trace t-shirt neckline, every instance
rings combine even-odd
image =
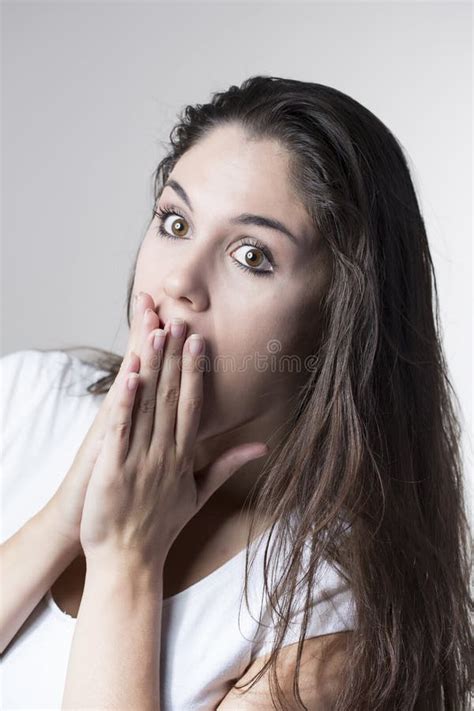
[[[162,606],[164,610],[172,605],[181,603],[191,594],[197,590],[206,590],[216,585],[223,576],[227,575],[239,564],[241,559],[245,554],[248,547],[246,546],[235,555],[206,576],[179,592],[162,599]],[[77,618],[64,611],[58,606],[53,597],[51,588],[49,588],[46,594],[46,603],[56,617],[65,621],[70,624],[76,624]],[[267,529],[253,539],[250,544],[251,549],[258,544],[264,535],[268,533],[270,526]]]

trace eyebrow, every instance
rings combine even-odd
[[[230,224],[236,224],[253,225],[267,228],[279,231],[284,234],[295,244],[299,247],[299,241],[285,225],[279,221],[275,219],[249,213],[243,213],[238,216],[230,220]],[[160,197],[162,191],[167,186],[173,189],[179,195],[192,212],[193,208],[190,199],[183,187],[175,179],[169,179],[164,184],[162,189],[159,194]]]

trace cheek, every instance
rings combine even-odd
[[[155,235],[155,229],[153,227],[149,229],[142,242],[139,253],[139,261],[143,262],[146,259],[155,259],[160,253],[160,249],[158,241],[160,238]]]
[[[282,324],[271,326],[268,320],[256,318],[255,322],[250,323],[247,318],[243,324],[236,319],[229,318],[227,322],[229,325],[218,342],[219,353],[217,357],[211,357],[211,362],[217,379],[221,378],[226,380],[226,387],[252,389],[256,394],[268,388],[270,383],[280,378],[286,372],[280,368],[280,360],[283,355],[293,355],[299,352],[293,340]],[[219,368],[219,364],[225,364],[225,368]]]
[[[153,293],[153,289],[161,282],[160,278],[165,266],[163,259],[160,258],[160,251],[156,244],[155,238],[149,233],[145,236],[137,256],[135,271],[135,281],[138,290],[142,289]]]
[[[317,335],[313,325],[308,322],[308,314],[301,309],[301,303],[297,303],[294,308],[284,314],[280,311],[277,322],[263,334],[259,336],[258,348],[261,353],[265,354],[264,361],[268,362],[268,371],[259,374],[266,379],[266,386],[271,381],[274,389],[283,393],[304,381],[309,374],[308,367],[313,367],[311,358],[309,364],[307,358],[317,351]]]

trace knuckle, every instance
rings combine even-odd
[[[128,435],[129,425],[129,421],[121,420],[115,421],[112,426],[112,429],[115,435],[121,439],[126,437]]]
[[[166,362],[166,367],[170,372],[174,372],[181,369],[182,359],[181,353],[177,352],[170,351],[167,355]]]
[[[163,392],[162,398],[164,403],[168,405],[172,406],[176,405],[179,397],[179,389],[175,386],[167,386]]]
[[[149,357],[147,361],[147,365],[152,371],[156,371],[160,370],[161,366],[162,358],[160,354],[161,353],[154,353],[149,356]]]
[[[144,414],[146,414],[154,411],[155,407],[155,398],[148,398],[144,397],[139,400],[138,406],[138,411]]]
[[[157,447],[153,452],[153,457],[154,465],[157,470],[161,472],[166,470],[166,461],[167,463],[166,451],[161,447]]]
[[[190,413],[194,413],[200,410],[202,405],[203,399],[201,396],[197,395],[195,396],[191,396],[184,399],[183,406],[185,411]]]
[[[178,457],[180,464],[180,470],[183,474],[187,472],[194,467],[194,455],[188,452],[178,453]]]

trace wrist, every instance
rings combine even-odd
[[[163,574],[163,567],[162,563],[151,566],[143,561],[142,557],[130,552],[120,552],[102,549],[91,554],[86,554],[87,578],[95,584],[108,586],[119,591],[128,590],[134,594],[155,594],[162,584]]]
[[[61,525],[61,517],[52,498],[46,505],[36,513],[31,520],[40,525],[43,529],[48,531],[58,545],[73,559],[82,553],[82,548],[79,537],[75,537],[67,533]]]

